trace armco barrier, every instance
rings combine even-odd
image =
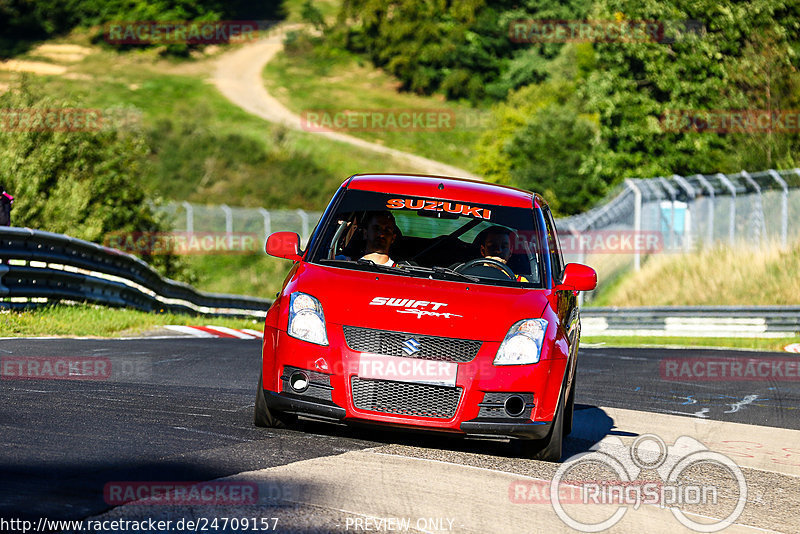
[[[0,307],[11,307],[35,299],[82,301],[152,311],[160,310],[215,315],[264,317],[271,300],[242,296],[202,293],[186,284],[163,278],[146,263],[132,255],[89,242],[58,234],[22,228],[0,227]],[[628,335],[716,337],[790,337],[800,332],[800,306],[719,307],[713,306],[643,308],[587,307],[582,309],[582,334],[587,335],[623,336]]]
[[[12,307],[34,299],[81,301],[151,311],[185,312],[215,315],[264,317],[272,301],[253,297],[221,294],[202,293],[183,283],[161,277],[152,267],[134,256],[93,243],[58,234],[24,228],[0,227],[0,258],[4,262],[0,267],[0,307]]]
[[[763,306],[741,307],[705,306],[689,306],[685,307],[651,307],[629,308],[603,307],[586,307],[581,310],[582,334],[588,336],[656,336],[699,337],[754,337],[775,338],[792,337],[800,333],[800,306]]]

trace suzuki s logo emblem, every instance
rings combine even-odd
[[[416,339],[412,338],[407,340],[402,344],[402,348],[405,353],[410,356],[420,351],[421,345]]]

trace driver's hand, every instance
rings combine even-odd
[[[485,256],[485,259],[488,259],[497,261],[501,263],[505,264],[507,263],[506,260],[500,257],[494,256]]]

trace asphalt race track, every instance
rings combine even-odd
[[[189,518],[201,521],[216,518],[278,518],[277,531],[292,532],[386,531],[457,532],[516,532],[571,531],[557,516],[549,502],[533,502],[533,493],[518,490],[517,485],[551,480],[559,465],[515,457],[507,443],[354,428],[307,421],[292,429],[263,429],[252,426],[252,411],[260,359],[260,342],[229,339],[143,339],[121,340],[89,339],[0,339],[0,359],[64,357],[91,358],[113,364],[93,379],[69,380],[16,379],[4,370],[0,386],[0,518],[40,519]],[[692,436],[713,450],[724,453],[740,466],[748,485],[745,510],[726,532],[769,530],[800,533],[800,416],[800,379],[788,375],[726,380],[710,367],[699,370],[708,376],[674,376],[681,362],[731,360],[754,364],[792,358],[785,354],[740,351],[582,348],[579,362],[575,428],[565,443],[565,457],[616,438],[629,446],[638,436],[653,432],[670,445],[681,435]],[[236,507],[187,504],[109,504],[108,484],[136,481],[208,481],[223,478],[257,486],[259,499]],[[612,531],[687,531],[668,510],[644,506],[627,514]],[[687,512],[705,519],[728,515],[708,505]],[[238,532],[244,524],[218,526],[209,532]],[[408,529],[395,528],[404,517],[410,521]]]

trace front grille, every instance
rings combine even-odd
[[[353,376],[351,382],[354,404],[358,409],[384,413],[422,417],[450,419],[454,416],[462,393],[462,388],[430,385],[382,380],[368,380]]]
[[[481,341],[422,335],[398,332],[394,332],[349,326],[343,326],[344,333],[347,344],[352,350],[384,355],[461,363],[469,362],[476,356],[481,345]],[[411,355],[403,350],[403,344],[412,338],[418,342],[419,351]]]

